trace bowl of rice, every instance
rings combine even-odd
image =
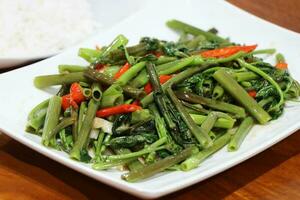
[[[1,0],[0,7],[0,68],[7,68],[22,65],[49,57],[59,53],[68,47],[72,46],[98,33],[115,25],[140,9],[143,2],[136,0],[116,0],[112,1],[106,0],[18,0]]]

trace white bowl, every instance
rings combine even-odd
[[[96,29],[92,35],[101,35],[101,33],[109,29],[114,26],[141,9],[143,5],[149,1],[147,0],[142,1],[136,0],[116,0],[112,1],[108,0],[88,0],[91,6],[92,15],[95,21],[102,25],[101,27]],[[55,52],[48,52],[47,54],[37,55],[24,56],[20,57],[0,57],[0,68],[8,68],[17,66],[22,65],[50,57],[61,52],[59,51]],[[86,37],[81,40],[87,39]]]

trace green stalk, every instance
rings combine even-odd
[[[118,160],[126,159],[131,158],[135,158],[149,153],[164,149],[167,147],[163,146],[160,146],[166,142],[166,138],[161,138],[146,148],[143,149],[139,151],[125,154],[117,155],[115,155],[107,156],[106,159],[111,161]]]
[[[70,89],[70,85],[64,84],[62,84],[59,90],[56,94],[56,96],[60,96],[61,97],[67,94],[69,94]]]
[[[263,54],[274,54],[276,51],[276,49],[263,49],[259,50],[256,50],[252,52],[248,53],[248,55],[252,55]]]
[[[216,123],[214,125],[215,128],[221,128],[228,129],[233,127],[235,123],[235,120],[233,119],[222,118],[218,118],[216,121]],[[203,123],[207,118],[207,116],[203,115],[194,114],[190,114],[190,115],[194,121],[197,125],[202,125]]]
[[[52,137],[51,139],[51,132],[57,125],[59,121],[59,118],[61,110],[61,98],[57,96],[54,96],[50,98],[46,116],[43,130],[42,137],[42,142],[45,146],[54,145],[55,141],[54,142]]]
[[[86,148],[86,146],[88,143],[90,131],[91,131],[94,118],[95,118],[96,112],[99,106],[100,101],[96,101],[93,99],[91,99],[88,105],[87,111],[83,121],[82,126],[79,131],[78,139],[74,144],[73,148],[70,153],[70,157],[77,160],[81,160],[81,154],[82,150]]]
[[[159,138],[163,138],[166,137],[169,142],[170,139],[168,133],[167,135],[167,130],[165,126],[165,124],[163,118],[161,118],[159,112],[156,107],[155,104],[151,104],[150,106],[149,104],[149,109],[150,109],[152,114],[153,114],[155,120],[155,124],[156,128]]]
[[[74,121],[72,127],[72,131],[73,139],[74,143],[77,139],[78,137],[78,124],[79,126],[78,119],[78,109],[73,109],[72,107],[71,113],[71,117]]]
[[[209,135],[213,142],[214,140],[215,142],[216,137],[217,138],[216,134],[212,131],[209,131],[208,135]]]
[[[166,97],[163,91],[159,81],[157,73],[154,67],[154,64],[150,63],[148,63],[146,64],[148,75],[149,73],[150,82],[153,88],[153,90],[155,97],[155,102],[169,129],[173,131],[175,134],[178,130],[176,125],[173,121],[170,113],[167,106]]]
[[[148,75],[146,70],[145,69],[143,70],[134,78],[130,84],[132,87],[139,88],[145,85],[149,80]]]
[[[86,102],[82,102],[79,109],[78,123],[78,127],[77,132],[78,134],[82,126],[84,119],[84,118],[86,114],[87,109],[87,105]]]
[[[239,73],[234,73],[233,76],[238,82],[248,81],[250,80],[257,79],[259,77],[256,73],[250,72],[237,72]]]
[[[283,54],[279,53],[276,55],[276,61],[277,63],[284,62],[285,62],[285,58],[284,58]]]
[[[102,162],[98,162],[92,165],[92,168],[96,170],[103,170],[110,169],[110,168],[118,166],[127,164],[131,162],[132,161],[136,160],[136,158],[127,158],[129,159],[116,160],[107,162],[101,161]]]
[[[71,84],[75,82],[87,82],[88,80],[83,76],[83,72],[77,72],[73,73],[63,74],[47,75],[43,76],[38,76],[34,78],[34,83],[35,87],[40,88],[44,88],[50,86],[56,85]]]
[[[83,95],[88,99],[91,97],[92,93],[91,89],[89,88],[83,88],[82,92],[83,90]]]
[[[108,66],[110,67],[105,67],[101,73],[102,73],[106,76],[107,76],[112,79],[113,79],[113,78],[118,71],[120,70],[121,66]]]
[[[92,49],[86,48],[80,48],[78,52],[78,56],[84,59],[88,62],[90,63],[94,62],[97,58],[101,56],[102,52],[101,50]]]
[[[123,159],[127,162],[122,163],[122,165],[127,165],[127,166],[131,172],[132,169],[133,170],[142,168],[144,165],[136,158],[129,158],[127,159]],[[116,154],[128,154],[133,152],[130,149],[126,148],[120,148],[116,149],[113,149]],[[118,160],[114,161],[108,161],[108,163],[112,163],[116,162],[116,163],[121,161],[123,160]]]
[[[219,150],[226,145],[229,141],[232,133],[232,129],[230,129],[223,135],[214,141],[213,145],[210,147],[199,152],[198,153],[193,155],[187,159],[183,162],[182,162],[180,166],[181,170],[186,171],[188,171],[197,167],[198,167],[201,162],[202,162],[211,155],[218,151]]]
[[[109,88],[104,91],[102,96],[101,103],[101,108],[107,107],[111,107],[117,105],[122,104],[124,100],[123,91],[120,85],[116,84],[114,84],[109,87]]]
[[[232,76],[222,69],[221,69],[216,72],[215,72],[213,76],[226,91],[242,105],[243,105],[248,112],[255,118],[256,118],[259,123],[264,124],[268,122],[271,118],[269,114],[261,107],[258,104],[253,98],[249,96],[247,92],[232,78]]]
[[[207,110],[203,108],[204,107],[200,104],[191,104],[187,102],[183,101],[180,102],[185,106],[185,107],[189,109],[189,113],[196,114],[208,114],[210,111]]]
[[[180,92],[175,92],[176,95],[179,99],[193,103],[201,104],[214,109],[231,113],[236,115],[237,117],[242,118],[246,116],[245,110],[242,107],[216,100],[200,96],[192,93],[186,92],[182,92],[178,91]]]
[[[31,110],[28,116],[27,121],[28,119],[26,127],[30,127],[37,131],[41,128],[44,123],[47,111],[47,108],[49,104],[49,99],[47,99],[36,106]]]
[[[105,151],[107,147],[106,143],[107,144],[109,144],[110,140],[111,140],[112,136],[111,134],[106,134],[103,141],[103,145],[101,147],[100,153],[106,152]]]
[[[210,130],[211,131],[215,124],[218,118],[216,114],[213,113],[215,112],[210,112],[207,116],[206,118],[201,125],[201,129],[203,130],[204,134],[208,135],[210,137],[208,134],[209,134]]]
[[[220,37],[213,33],[205,31],[190,25],[180,21],[176,20],[171,20],[166,23],[169,28],[182,32],[185,32],[191,34],[195,36],[203,35],[207,40],[212,41],[216,41],[220,43],[228,43],[228,41]]]
[[[198,47],[200,42],[204,42],[206,39],[203,35],[200,35],[196,36],[192,39],[187,42],[186,47],[189,49],[194,49]]]
[[[244,82],[240,82],[240,85],[244,87],[244,88],[248,88],[252,87],[252,84],[248,81],[242,81]]]
[[[254,119],[251,117],[246,117],[242,122],[236,132],[232,137],[228,145],[228,151],[234,151],[238,150],[243,141],[251,129],[254,124]]]
[[[129,81],[135,77],[145,66],[146,63],[145,62],[142,62],[138,63],[129,68],[122,76],[117,79],[116,83],[121,85],[122,86],[126,85]]]
[[[244,67],[256,73],[265,79],[272,85],[274,86],[277,91],[280,98],[280,100],[270,111],[278,109],[284,104],[284,96],[283,92],[280,87],[277,83],[278,82],[274,81],[272,77],[271,77],[267,74],[258,68],[248,63],[247,63],[241,59],[237,59],[237,60],[241,66],[242,67]]]
[[[112,78],[104,74],[92,69],[89,69],[84,72],[84,76],[90,80],[97,82],[104,85],[109,86],[113,85],[115,82]],[[124,93],[125,94],[133,98],[138,99],[139,99],[145,96],[145,92],[142,90],[126,85],[125,86],[121,86]]]
[[[144,163],[143,165],[138,159],[132,159],[134,160],[130,160],[127,164],[128,167],[130,171],[138,170],[143,168],[144,167]],[[148,154],[148,156],[153,154],[156,155],[156,152],[150,152],[152,153]]]
[[[63,129],[73,124],[75,124],[73,123],[77,120],[71,117],[66,117],[68,118],[63,118],[60,123],[57,124],[50,132],[48,138],[49,140],[54,139],[55,139],[56,134],[60,132]]]
[[[58,67],[59,73],[71,73],[78,72],[82,72],[88,68],[86,66],[72,65],[59,65]]]
[[[146,54],[147,52],[147,44],[143,43],[139,43],[139,44],[133,46],[127,47],[126,48],[126,52],[127,50],[128,54],[135,56],[141,56]],[[120,61],[120,60],[125,62],[126,57],[125,52],[123,49],[118,48],[113,51],[110,52],[106,59],[111,60]]]
[[[114,39],[110,45],[105,48],[104,49],[101,53],[96,60],[93,61],[93,64],[98,63],[100,63],[103,58],[108,56],[111,53],[116,50],[120,47],[122,46],[126,46],[127,42],[128,44],[128,39],[123,35],[121,34],[119,35]]]
[[[191,154],[192,156],[193,148],[191,147],[189,147],[178,154],[176,155],[169,156],[165,158],[154,163],[144,167],[144,168],[134,171],[132,171],[126,174],[122,175],[122,179],[123,179],[129,182],[135,182],[152,176],[155,174],[165,170],[170,167],[184,160],[190,156]]]
[[[176,108],[181,116],[182,119],[185,123],[191,132],[195,137],[200,144],[205,148],[206,148],[212,145],[212,141],[208,134],[210,130],[202,129],[205,128],[209,128],[207,127],[201,127],[197,126],[191,117],[180,102],[179,101],[173,92],[171,88],[168,88],[166,91],[169,97],[173,104]]]
[[[156,69],[159,75],[166,75],[174,73],[182,69],[187,66],[191,63],[193,62],[195,56],[190,56],[192,57],[189,57],[178,60],[161,65],[157,66]],[[204,62],[203,60],[202,62]]]
[[[274,98],[273,97],[269,97],[265,99],[263,99],[257,103],[263,108],[266,104],[273,102],[271,101],[274,101]]]
[[[97,162],[99,162],[101,159],[101,149],[103,145],[103,142],[105,134],[103,131],[100,131],[99,135],[98,136],[97,141],[95,143],[95,156],[94,160]]]
[[[157,65],[159,65],[174,61],[178,58],[175,57],[161,56],[155,61],[156,66]]]
[[[101,88],[99,83],[93,83],[91,90],[92,98],[96,101],[100,101],[102,96],[102,93]]]
[[[221,98],[224,94],[224,90],[220,85],[216,85],[213,90],[212,98],[216,100]]]

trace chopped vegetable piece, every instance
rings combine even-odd
[[[288,64],[283,62],[280,62],[276,64],[276,67],[279,69],[283,69],[284,70],[288,68]]]
[[[112,127],[113,123],[104,119],[96,117],[93,122],[93,127],[94,129],[98,129],[101,128],[104,133],[107,133],[112,134]]]
[[[59,118],[61,110],[61,97],[55,96],[54,96],[50,98],[44,125],[42,136],[42,143],[46,146],[50,146],[48,145],[55,146],[55,145],[56,142],[54,138],[51,138],[51,131],[56,127],[59,122]]]
[[[140,109],[141,109],[141,107],[136,105],[128,104],[122,104],[124,105],[120,105],[112,107],[102,109],[97,111],[96,116],[99,117],[107,117],[112,115],[128,113],[134,112]]]
[[[232,78],[232,76],[222,69],[221,69],[216,72],[215,72],[213,76],[224,88],[228,92],[247,109],[247,111],[257,119],[259,123],[264,124],[268,122],[271,118],[269,114],[261,107],[258,104],[254,99],[250,97],[246,91]]]
[[[200,55],[206,58],[225,58],[237,53],[238,52],[242,51],[247,53],[251,52],[256,49],[257,45],[252,45],[250,46],[234,46],[226,47],[218,49],[211,50],[205,51],[200,53]]]
[[[180,166],[181,170],[186,171],[188,171],[194,168],[198,167],[198,165],[202,162],[208,157],[212,154],[219,150],[223,147],[229,142],[231,135],[233,131],[234,130],[230,129],[226,133],[219,138],[215,140],[213,145],[212,146],[197,153],[193,155],[180,164]]]
[[[178,20],[169,20],[171,21],[167,21],[167,26],[175,30],[177,30],[181,32],[184,32],[189,33],[195,36],[202,35],[208,40],[212,41],[216,41],[222,43],[226,43],[228,42],[224,39],[220,37],[213,33],[207,31],[201,30],[201,29],[185,23]]]
[[[192,153],[193,151],[193,147],[192,149],[191,147],[184,150],[180,153],[176,155],[167,157],[167,158],[161,160],[147,166],[142,169],[135,171],[133,171],[123,175],[122,178],[126,180],[126,181],[133,182],[139,181],[139,180],[147,178],[151,176],[168,168],[169,167],[182,161],[189,157]]]
[[[85,97],[83,93],[82,88],[79,83],[72,83],[71,87],[70,88],[70,98],[78,104],[79,104],[86,99],[85,98]]]
[[[249,91],[248,92],[249,96],[250,96],[254,98],[256,97],[256,93],[257,94],[255,90],[251,90]]]
[[[92,97],[93,99],[97,101],[100,101],[102,96],[102,92],[100,86],[100,84],[98,83],[94,83],[92,86],[92,91],[91,89]]]
[[[84,76],[83,72],[73,72],[75,73],[61,74],[51,75],[39,76],[35,77],[34,82],[35,87],[40,88],[44,88],[49,86],[67,84],[71,84],[75,82],[87,82],[87,80]]]
[[[283,70],[286,70],[288,68],[288,64],[287,64],[283,55],[279,53],[276,55],[276,63],[277,61],[276,66],[276,68]]]
[[[28,116],[28,121],[26,126],[26,130],[28,128],[33,128],[35,132],[35,133],[41,128],[44,123],[46,114],[47,112],[47,108],[49,104],[49,99],[47,99],[36,106],[32,109]]]
[[[89,70],[85,71],[84,76],[91,80],[107,86],[110,86],[114,84],[115,82],[115,80],[106,75],[102,73],[96,72],[98,71],[91,69],[87,69]],[[121,87],[125,94],[133,98],[135,98],[139,99],[145,96],[145,92],[142,90],[132,87],[131,87],[127,85],[123,85],[125,86],[121,86]]]
[[[78,107],[77,103],[72,99],[70,94],[68,94],[63,96],[62,95],[61,101],[62,99],[62,103],[61,104],[63,109],[65,110],[71,106],[72,106],[77,109]]]
[[[84,159],[83,156],[87,151],[86,149],[88,142],[90,132],[92,129],[93,121],[95,117],[96,112],[99,106],[100,102],[93,99],[92,98],[89,102],[86,114],[84,118],[80,129],[79,130],[78,138],[73,147],[70,153],[70,157],[77,160],[82,160]]]
[[[228,145],[228,151],[234,151],[238,150],[241,144],[245,138],[246,136],[249,132],[254,124],[254,119],[252,117],[248,117],[244,119],[240,125],[237,130],[233,135]]]
[[[140,101],[138,100],[136,100],[130,104],[140,106]]]
[[[173,77],[169,75],[160,75],[159,78],[160,83],[163,84],[169,80],[169,79]],[[152,86],[150,82],[148,83],[144,86],[144,89],[147,94],[148,94],[152,92]]]
[[[128,63],[124,63],[126,64],[122,67],[120,69],[114,76],[114,79],[118,79],[120,77],[130,68],[130,64],[127,62]]]

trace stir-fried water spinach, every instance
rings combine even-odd
[[[297,100],[300,94],[300,85],[289,73],[286,62],[282,54],[277,54],[275,64],[268,63],[257,55],[262,54],[273,54],[275,49],[256,50],[257,45],[240,45],[218,35],[216,28],[206,31],[176,20],[167,21],[167,26],[181,34],[178,41],[166,41],[144,36],[135,46],[127,46],[128,40],[124,35],[117,36],[110,45],[95,49],[81,48],[78,55],[88,62],[88,66],[60,65],[58,74],[35,77],[34,84],[38,89],[60,84],[61,88],[57,94],[39,104],[29,113],[26,131],[42,136],[42,144],[49,148],[54,148],[68,153],[72,159],[89,163],[96,170],[103,170],[119,166],[129,171],[121,177],[125,180],[132,182],[147,178],[159,172],[169,169],[176,169],[186,171],[197,167],[203,161],[226,145],[229,152],[238,150],[254,124],[265,124],[280,117],[284,112],[285,101]]]

